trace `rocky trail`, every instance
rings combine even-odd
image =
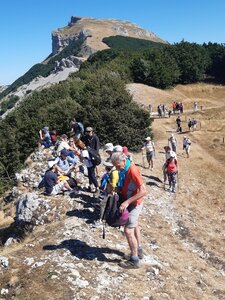
[[[102,229],[92,227],[93,222],[98,216],[98,202],[95,196],[83,191],[73,197],[60,195],[53,197],[45,197],[35,187],[43,165],[49,157],[49,153],[36,153],[27,163],[26,171],[21,175],[21,185],[14,189],[13,193],[2,207],[6,217],[12,213],[13,202],[20,197],[24,197],[30,186],[34,186],[29,197],[34,207],[33,199],[39,203],[39,213],[32,216],[37,224],[32,232],[19,243],[15,241],[15,237],[4,229],[0,229],[3,245],[0,256],[0,299],[27,299],[31,300],[48,299],[88,299],[92,300],[111,299],[136,300],[189,299],[225,299],[225,179],[224,162],[217,147],[213,148],[206,147],[206,141],[211,133],[205,130],[205,120],[200,112],[197,117],[202,119],[203,129],[188,134],[192,142],[189,160],[182,150],[183,134],[175,134],[175,117],[154,119],[153,128],[156,151],[153,171],[143,168],[142,153],[133,154],[134,161],[139,166],[147,185],[148,193],[144,200],[144,208],[140,221],[143,239],[144,258],[141,262],[141,268],[136,270],[125,270],[118,266],[118,262],[122,260],[124,253],[128,253],[128,247],[122,230],[106,227],[106,239],[102,239]],[[163,187],[162,167],[164,160],[163,148],[167,143],[168,136],[173,132],[176,136],[178,144],[179,182],[177,194],[173,194]],[[221,115],[225,111],[224,104],[220,102]],[[182,116],[183,129],[186,125],[184,116]],[[209,98],[210,108],[214,105]],[[31,176],[34,169],[36,176]],[[204,116],[208,113],[205,109]]]

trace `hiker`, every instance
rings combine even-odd
[[[112,154],[114,149],[114,145],[112,143],[108,143],[104,145],[104,151],[107,153],[108,157],[106,160],[110,160],[110,158]]]
[[[176,120],[177,128],[177,132],[182,132],[181,125],[181,119],[179,114]]]
[[[88,191],[93,193],[97,193],[99,187],[98,182],[96,178],[95,167],[93,164],[90,156],[88,150],[85,149],[81,151],[81,160],[85,165],[87,167],[88,173],[89,184]],[[94,185],[94,188],[91,186]]]
[[[74,146],[73,148],[68,142],[68,138],[66,134],[62,134],[60,137],[60,141],[56,151],[59,156],[61,152],[64,148],[65,149],[68,151],[68,155],[72,157],[73,158],[75,157],[76,153],[74,150]]]
[[[174,134],[171,134],[170,138],[168,140],[168,144],[171,148],[173,152],[174,151],[176,154],[177,148],[177,141],[175,137],[174,138]]]
[[[56,161],[49,161],[48,164],[48,169],[45,174],[43,179],[43,183],[45,188],[45,191],[47,195],[57,195],[59,192],[67,190],[72,191],[74,191],[73,190],[68,183],[67,180],[59,181],[58,178],[57,173],[58,171],[56,165]]]
[[[79,161],[78,157],[76,155],[73,159],[70,155],[69,157],[69,151],[65,149],[64,149],[60,151],[60,156],[55,159],[57,165],[56,167],[59,175],[70,175],[71,171],[77,171],[77,165]]]
[[[84,140],[84,143],[87,148],[88,146],[95,150],[99,153],[100,145],[99,139],[97,135],[95,133],[94,135],[93,128],[91,127],[87,127],[86,129],[86,133],[83,140]]]
[[[189,155],[191,143],[190,139],[188,137],[184,136],[183,141],[183,150],[185,150],[186,155],[187,153],[187,158],[189,158]]]
[[[52,144],[54,147],[57,141],[57,131],[56,130],[52,130],[50,133],[50,137],[52,142]]]
[[[171,113],[172,113],[171,109],[169,109],[168,112],[169,119],[171,117]]]
[[[48,148],[52,146],[52,143],[49,131],[49,127],[46,126],[42,128],[39,132],[40,139],[39,141],[39,145],[43,147],[44,148]]]
[[[143,259],[143,252],[141,242],[141,235],[139,226],[138,222],[139,216],[142,210],[143,203],[142,202],[143,197],[147,194],[146,188],[140,172],[136,165],[131,162],[126,157],[124,153],[113,153],[111,157],[112,162],[119,172],[119,180],[118,185],[119,191],[118,191],[123,201],[120,206],[120,211],[122,212],[128,209],[129,213],[129,218],[128,222],[125,226],[124,231],[131,253],[129,260],[120,263],[120,266],[126,268],[139,268],[139,259]]]
[[[163,172],[164,182],[164,187],[167,180],[166,166],[166,162],[170,157],[171,152],[171,148],[169,146],[165,146],[164,148],[165,152],[165,161],[162,168]]]
[[[195,100],[193,105],[194,107],[194,111],[195,113],[198,109],[198,105],[197,101],[196,102]]]
[[[98,227],[102,225],[102,221],[107,201],[109,195],[114,195],[116,192],[117,185],[119,180],[119,174],[118,172],[110,160],[107,160],[102,163],[105,167],[105,171],[102,177],[100,187],[100,194],[99,198],[100,204],[100,216],[99,220],[95,221],[93,225],[93,227]]]
[[[193,131],[196,131],[197,129],[197,120],[194,118],[192,118],[191,124],[192,122],[192,127]]]
[[[153,155],[155,154],[155,150],[154,143],[151,139],[151,137],[147,136],[149,137],[145,138],[145,142],[143,147],[142,148],[142,153],[143,153],[145,149],[146,151],[146,158],[149,165],[149,169],[150,167],[152,171],[153,169]]]
[[[176,193],[176,185],[178,169],[177,164],[176,153],[172,151],[171,151],[169,159],[168,158],[165,165],[167,176],[168,178],[170,191]]]
[[[192,125],[192,121],[190,117],[188,119],[188,124],[189,132],[190,132]]]
[[[70,126],[71,128],[70,133],[70,137],[72,137],[72,135],[75,139],[75,141],[79,139],[80,139],[84,132],[84,127],[82,123],[81,122],[77,122],[75,118],[73,118],[70,122]]]

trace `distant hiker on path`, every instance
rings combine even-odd
[[[146,157],[149,167],[149,169],[150,167],[152,171],[153,169],[153,156],[155,153],[155,148],[154,143],[151,139],[151,137],[147,137],[145,140],[144,146],[142,148],[142,153],[143,153],[145,149],[146,151]]]
[[[196,102],[195,100],[193,105],[194,107],[194,111],[195,113],[198,109],[198,105],[197,101]]]
[[[173,151],[176,153],[177,149],[177,141],[175,137],[174,138],[174,134],[171,134],[170,138],[168,139],[168,143],[170,147],[172,150]]]
[[[182,132],[181,125],[181,119],[179,114],[176,120],[177,128],[177,132]]]
[[[176,188],[177,176],[178,168],[176,156],[176,155],[177,154],[172,151],[170,154],[170,158],[168,159],[167,160],[165,165],[166,171],[168,178],[170,191],[176,193]]]
[[[142,202],[143,197],[147,194],[146,188],[140,172],[136,165],[131,162],[126,157],[124,153],[112,153],[111,160],[113,164],[119,171],[119,183],[118,181],[119,193],[123,201],[120,206],[120,211],[122,212],[128,209],[129,213],[129,218],[128,222],[125,226],[124,231],[130,250],[131,251],[129,260],[120,263],[120,266],[124,268],[133,269],[139,268],[139,259],[143,259],[143,252],[141,242],[141,235],[138,220],[139,220],[139,216],[142,210],[143,203]]]
[[[190,139],[188,137],[184,136],[183,141],[183,150],[185,150],[186,155],[187,153],[187,158],[189,158],[189,155],[191,143]]]

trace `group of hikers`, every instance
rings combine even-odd
[[[109,143],[105,144],[104,150],[108,157],[103,163],[105,169],[100,181],[98,181],[98,166],[101,161],[99,153],[100,144],[99,139],[93,131],[92,127],[83,128],[74,118],[70,123],[70,127],[69,137],[65,134],[61,134],[59,142],[51,140],[52,132],[50,132],[48,127],[44,127],[40,132],[39,147],[44,148],[51,148],[56,158],[48,160],[48,168],[44,176],[39,185],[39,189],[43,187],[46,195],[56,195],[63,191],[71,193],[77,190],[76,178],[73,177],[74,173],[82,173],[86,167],[89,184],[87,191],[92,192],[99,196],[100,206],[100,210],[99,219],[94,222],[93,226],[103,223],[103,220],[109,198],[119,203],[118,209],[123,218],[124,231],[130,250],[130,254],[125,261],[120,262],[120,266],[124,268],[139,268],[139,259],[143,258],[143,254],[140,229],[138,223],[139,216],[143,205],[142,200],[147,192],[141,173],[137,166],[132,162],[132,158],[126,146],[116,145]]]
[[[73,119],[70,122],[70,130],[67,135],[62,133],[59,142],[55,129],[51,132],[47,126],[40,130],[39,148],[50,148],[55,157],[48,161],[48,167],[39,185],[40,188],[44,188],[45,195],[56,195],[60,193],[78,193],[82,190],[93,193],[98,197],[100,210],[98,220],[93,222],[93,227],[98,227],[103,225],[108,212],[110,215],[111,203],[117,203],[120,216],[120,223],[115,223],[124,225],[124,231],[130,250],[130,254],[127,260],[121,262],[120,266],[124,268],[139,268],[139,260],[143,258],[143,252],[141,240],[141,234],[138,222],[139,216],[142,210],[143,202],[143,198],[147,193],[146,187],[140,171],[133,161],[133,159],[126,146],[116,145],[115,146],[111,143],[106,143],[103,148],[107,158],[103,161],[104,171],[101,177],[99,175],[99,166],[101,162],[101,158],[99,153],[100,147],[100,142],[98,137],[94,132],[92,127],[88,127],[84,128],[83,124]],[[163,172],[164,188],[168,179],[169,191],[176,193],[178,169],[177,156],[177,142],[173,133],[168,140],[168,146],[164,146],[165,154],[165,160],[162,167]],[[147,136],[141,149],[143,157],[146,155],[149,169],[153,170],[153,158],[155,155],[155,145],[150,136]],[[183,139],[183,148],[189,158],[191,141],[186,135]],[[83,187],[78,185],[80,178],[84,178],[84,173],[88,178],[89,186]],[[114,224],[109,226],[118,226]]]

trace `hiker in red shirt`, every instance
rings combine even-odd
[[[170,156],[169,160],[168,158],[165,164],[166,171],[168,178],[169,183],[169,187],[172,192],[176,193],[176,187],[177,177],[178,167],[176,157],[176,153],[172,151],[171,150]]]
[[[128,209],[129,213],[129,218],[128,222],[125,226],[124,231],[126,238],[128,242],[131,253],[129,260],[120,263],[120,266],[126,268],[139,268],[139,258],[143,258],[143,255],[141,243],[141,235],[138,220],[143,206],[142,201],[143,198],[147,193],[145,185],[140,172],[136,165],[129,160],[124,153],[116,152],[111,155],[111,160],[113,164],[119,171],[119,180],[118,185],[119,193],[123,201],[120,206],[120,211],[122,212]]]

